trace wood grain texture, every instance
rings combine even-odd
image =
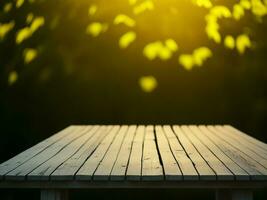
[[[236,148],[218,137],[216,137],[217,130],[210,126],[208,128],[204,126],[199,127],[203,130],[203,133],[207,135],[223,152],[234,161],[243,169],[250,175],[250,179],[255,180],[266,180],[266,175],[264,175],[265,169],[260,165],[252,159],[242,152],[241,152]],[[263,173],[260,171],[263,170]]]
[[[267,144],[253,137],[248,135],[241,131],[237,129],[232,126],[228,125],[224,125],[224,129],[225,127],[229,132],[230,133],[235,134],[233,135],[237,135],[242,138],[243,138],[249,142],[263,149],[263,150],[267,151]]]
[[[72,132],[62,139],[56,142],[48,148],[43,151],[27,161],[18,167],[7,174],[5,175],[5,179],[10,180],[22,180],[26,178],[26,175],[33,171],[36,168],[54,156],[59,152],[64,149],[67,145],[81,136],[87,132],[91,127],[92,126],[88,126],[84,127],[79,127],[75,128],[73,132]]]
[[[93,138],[88,141],[72,156],[56,169],[51,176],[51,180],[73,180],[76,172],[77,172],[84,163],[91,155],[93,153],[100,143],[106,136],[109,132],[111,130],[112,126],[101,126],[101,127],[97,129],[97,125],[93,128],[96,128],[97,130],[94,135]]]
[[[134,138],[132,146],[132,150],[131,154],[127,168],[126,177],[127,180],[135,181],[139,181],[141,180],[142,172],[143,149],[145,130],[145,126],[138,126],[137,130],[136,128],[136,133]]]
[[[105,138],[94,152],[86,161],[76,174],[75,177],[78,180],[91,180],[95,171],[104,157],[109,148],[117,134],[120,128],[120,126],[114,126],[107,136]]]
[[[183,147],[192,161],[200,176],[200,180],[216,180],[216,174],[208,164],[206,160],[203,158],[202,157],[194,146],[186,136],[185,134],[179,126],[173,126],[174,131]]]
[[[183,130],[186,135],[186,136],[191,142],[203,158],[214,171],[218,180],[234,180],[234,176],[230,170],[211,152],[200,140],[196,137],[188,126],[181,126],[182,131]]]
[[[201,132],[204,130],[202,130],[196,126],[190,126],[190,128],[197,138],[202,141],[204,145],[205,145],[212,151],[214,155],[220,159],[229,170],[234,174],[235,178],[235,180],[249,180],[249,174],[244,170],[237,164],[231,159],[217,146],[203,133]]]
[[[181,180],[183,179],[181,171],[173,155],[171,150],[167,139],[163,130],[162,126],[157,126],[155,127],[157,146],[158,144],[159,153],[162,160],[163,167],[164,171],[165,179],[168,180]]]
[[[121,148],[124,138],[125,135],[128,129],[128,126],[121,126],[121,127],[114,140],[110,146],[104,157],[100,163],[99,164],[93,176],[94,180],[101,180],[101,181],[105,180],[109,180],[110,175],[115,162],[116,162],[118,154]]]
[[[136,130],[136,126],[134,125],[130,126],[127,132],[124,140],[119,153],[116,161],[115,162],[114,166],[111,173],[111,180],[116,181],[120,181],[125,180],[125,176],[127,167],[131,153],[132,147],[133,139],[135,135]]]
[[[92,137],[95,132],[99,127],[96,126],[89,130],[83,135],[77,139],[70,143],[64,148],[54,156],[42,164],[27,175],[27,179],[32,180],[49,180],[51,174],[63,163],[74,154]]]
[[[164,131],[167,138],[172,152],[182,172],[183,178],[185,180],[191,180],[191,181],[195,180],[199,180],[199,175],[196,170],[192,162],[189,157],[190,156],[187,156],[186,152],[181,145],[178,140],[173,131],[169,125],[164,125],[166,126],[163,126]]]
[[[160,158],[158,153],[157,150],[157,146],[155,141],[154,128],[152,125],[148,125],[150,126],[146,126],[145,130],[144,149],[142,162],[142,180],[147,181],[157,181],[164,180],[163,168],[160,162]]]
[[[211,126],[207,126],[214,130],[215,135],[229,144],[239,150],[240,153],[245,154],[248,160],[253,160],[254,163],[257,163],[257,167],[260,172],[266,175],[267,175],[267,160],[263,159],[256,153],[247,148],[246,146],[234,139],[228,137],[224,135],[224,131],[223,133],[218,127]]]
[[[30,148],[26,150],[14,157],[8,160],[0,165],[0,180],[2,179],[4,175],[13,170],[27,161],[33,157],[46,149],[56,142],[61,139],[67,135],[75,129],[75,126],[69,126],[58,133],[50,137]]]
[[[59,185],[64,186],[63,182],[68,183],[70,188],[74,187],[111,187],[112,185],[120,187],[138,187],[137,182],[142,182],[142,188],[157,182],[172,185],[171,182],[180,187],[183,182],[187,188],[191,184],[201,188],[200,183],[212,182],[217,184],[226,183],[244,185],[244,183],[263,187],[267,180],[267,153],[266,144],[228,125],[200,126],[192,125],[188,126],[152,125],[90,125],[88,126],[71,126],[54,135],[1,164],[0,165],[0,187],[23,187],[23,184],[36,187],[40,186],[48,188]]]
[[[235,134],[233,134],[229,131],[223,126],[217,126],[213,126],[222,133],[221,135],[227,140],[230,142],[233,142],[234,145],[239,144],[237,145],[249,152],[249,154],[253,156],[255,159],[262,160],[261,164],[266,165],[267,161],[267,152],[261,148],[249,142],[242,137],[239,136]]]

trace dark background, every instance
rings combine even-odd
[[[113,6],[109,2],[106,6],[112,8],[109,15],[96,16],[96,19],[88,19],[87,12],[88,6],[92,2],[103,4],[103,1],[83,1],[79,3],[69,0],[64,1],[58,0],[56,4],[52,1],[37,1],[34,5],[27,2],[21,10],[12,10],[9,14],[0,13],[1,22],[7,22],[11,19],[16,19],[16,27],[0,44],[0,125],[1,129],[0,150],[0,163],[71,124],[230,124],[243,131],[265,142],[267,141],[266,125],[267,119],[267,21],[265,16],[260,22],[249,13],[239,22],[221,20],[222,34],[226,35],[231,29],[233,36],[246,31],[254,41],[252,49],[247,50],[244,55],[239,55],[236,51],[226,50],[222,45],[218,45],[206,38],[205,33],[189,28],[179,37],[182,51],[191,52],[196,46],[206,45],[213,50],[213,57],[206,62],[204,66],[195,68],[191,71],[184,70],[178,63],[176,57],[166,62],[158,60],[149,62],[142,54],[142,49],[145,43],[168,37],[175,37],[183,27],[172,27],[172,31],[163,32],[154,30],[160,29],[161,18],[151,23],[149,29],[140,40],[134,43],[126,50],[119,49],[117,41],[121,33],[129,30],[124,27],[111,28],[110,32],[95,38],[85,35],[85,27],[90,21],[101,20],[112,21],[110,17],[116,10],[117,5],[120,12],[124,7],[115,0]],[[125,198],[129,199],[176,198],[181,197],[187,199],[201,198],[210,199],[214,198],[213,193],[207,190],[195,190],[185,197],[188,191],[160,190],[112,191],[105,190],[101,191],[84,191],[80,193],[75,191],[71,194],[74,199],[82,199],[91,195],[103,199],[112,198],[116,199]],[[46,18],[45,26],[39,30],[29,39],[21,45],[16,45],[14,40],[16,30],[25,26],[25,15],[30,12]],[[38,199],[39,191],[3,190],[4,199],[18,199],[24,198]],[[152,93],[144,93],[138,85],[139,78],[145,75],[154,75],[158,82],[158,86]],[[41,52],[37,59],[28,65],[24,65],[22,55],[23,49],[28,47],[35,48]],[[194,12],[184,12],[189,21],[199,20],[197,15],[207,13],[204,9]],[[8,84],[8,74],[14,70],[18,72],[18,80],[13,85]],[[266,192],[256,191],[257,200],[266,198]],[[198,23],[203,30],[205,24],[203,18]],[[171,18],[167,21],[176,25],[175,18]],[[190,37],[198,34],[200,39],[195,40]],[[142,35],[142,30],[136,29],[137,35]],[[0,1],[1,9],[5,1]]]

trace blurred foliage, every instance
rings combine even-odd
[[[16,0],[2,0],[0,4],[0,79],[1,85],[0,102],[1,124],[6,136],[2,149],[6,148],[11,135],[16,134],[20,136],[14,144],[22,148],[26,144],[30,144],[67,125],[75,123],[223,123],[229,123],[260,138],[265,139],[265,127],[267,116],[267,70],[266,66],[267,38],[266,0],[139,0]]]
[[[237,2],[202,0],[180,1],[170,0],[163,1],[157,0],[112,0],[107,3],[103,0],[93,1],[85,1],[57,0],[53,3],[43,0],[18,0],[14,1],[1,1],[2,10],[0,18],[0,42],[10,46],[15,41],[18,46],[14,46],[13,58],[0,64],[10,67],[8,74],[20,70],[16,68],[22,68],[19,57],[24,57],[25,66],[38,56],[39,57],[35,64],[42,68],[42,58],[50,57],[49,61],[61,60],[63,71],[75,70],[74,57],[81,56],[81,50],[85,54],[90,55],[86,47],[90,42],[91,38],[85,38],[84,33],[96,38],[111,29],[107,34],[111,35],[108,40],[114,41],[113,37],[119,37],[118,45],[122,49],[131,48],[134,52],[130,55],[136,57],[140,50],[148,60],[153,60],[158,57],[165,62],[173,57],[178,57],[178,63],[188,70],[196,66],[203,66],[207,59],[213,56],[213,51],[220,46],[222,39],[226,49],[236,50],[243,55],[248,48],[256,48],[259,42],[255,36],[256,32],[255,26],[262,26],[264,19],[267,14],[267,2],[260,0],[241,0]],[[63,50],[64,46],[57,37],[65,38],[68,34],[68,40],[79,40],[75,47],[68,48]],[[96,42],[108,44],[103,37]],[[121,52],[118,58],[127,54],[129,52]],[[90,65],[90,58],[82,65]],[[101,49],[101,44],[93,46],[97,49]],[[72,43],[65,39],[64,43]],[[135,40],[138,45],[132,45]],[[139,51],[136,47],[142,46]],[[161,42],[164,37],[166,42]],[[53,43],[48,41],[53,39]],[[16,73],[20,76],[20,72]]]

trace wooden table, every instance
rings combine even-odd
[[[41,200],[67,199],[67,189],[88,188],[212,188],[216,193],[216,199],[252,200],[252,190],[256,188],[267,188],[267,145],[260,141],[230,126],[171,126],[167,125],[163,126],[107,125],[89,125],[87,126],[71,126],[21,153],[0,165],[0,188],[39,188],[41,192]]]

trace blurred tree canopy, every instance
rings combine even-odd
[[[17,147],[13,153],[70,124],[111,123],[155,123],[200,124],[229,123],[261,139],[266,141],[267,103],[267,0],[242,0],[238,1],[222,0],[163,0],[52,0],[6,0],[0,2],[0,79],[1,83],[0,106],[2,133],[5,137],[1,142],[1,151],[5,150],[15,134]]]

